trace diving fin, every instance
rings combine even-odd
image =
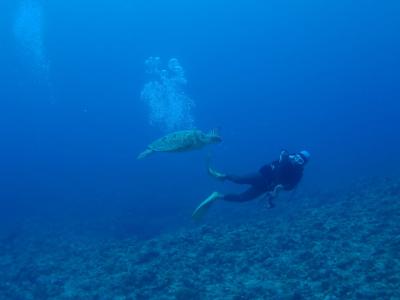
[[[213,192],[210,196],[201,203],[195,210],[192,215],[192,218],[196,220],[200,220],[207,212],[210,207],[211,207],[212,203],[218,199],[223,197],[223,195],[218,192]]]

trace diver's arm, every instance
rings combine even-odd
[[[284,189],[286,191],[292,191],[297,185],[297,183],[293,184],[288,184],[284,185],[282,189]]]
[[[303,174],[302,172],[297,172],[297,174],[293,177],[291,181],[285,184],[283,187],[285,191],[290,191],[295,189],[298,185],[302,178]]]

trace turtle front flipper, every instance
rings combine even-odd
[[[142,152],[138,155],[137,159],[143,159],[148,156],[154,152],[155,152],[154,150],[150,149],[146,149],[146,150]]]
[[[217,129],[213,129],[205,135],[206,137],[206,142],[207,144],[216,143],[220,143],[222,140],[221,136],[219,134],[219,130]]]

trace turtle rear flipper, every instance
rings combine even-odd
[[[150,149],[146,149],[146,150],[142,152],[138,155],[137,159],[143,159],[148,156],[154,152],[154,150]]]

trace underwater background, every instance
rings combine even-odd
[[[209,283],[170,290],[171,283],[134,292],[149,285],[146,279],[115,284],[124,290],[112,288],[99,293],[92,273],[87,289],[65,287],[66,279],[50,280],[52,271],[40,282],[21,276],[37,272],[35,268],[23,269],[27,261],[34,261],[46,251],[63,253],[52,261],[55,265],[69,257],[83,257],[107,241],[119,246],[106,247],[110,263],[135,240],[135,247],[160,247],[160,253],[137,262],[144,265],[162,256],[161,252],[172,246],[186,254],[204,234],[213,235],[211,245],[230,234],[251,244],[259,239],[273,243],[280,240],[278,227],[272,237],[250,239],[241,226],[266,234],[263,227],[252,223],[287,228],[293,218],[299,228],[308,228],[308,209],[318,216],[345,210],[349,198],[367,201],[356,219],[346,215],[348,221],[367,226],[366,216],[381,202],[389,201],[393,215],[382,214],[375,220],[398,223],[399,200],[400,150],[400,1],[240,1],[155,1],[91,1],[2,0],[0,4],[0,210],[1,268],[13,278],[0,278],[0,299],[165,299],[236,299],[324,299],[330,295],[336,299],[400,299],[399,293],[375,294],[357,294],[358,286],[349,287],[349,294],[339,292],[329,286],[324,297],[302,290],[289,295],[279,291],[273,294],[257,287],[249,296],[235,291],[224,294],[218,288],[202,290]],[[243,204],[217,203],[202,224],[195,224],[190,217],[194,208],[213,191],[241,191],[242,187],[213,181],[206,173],[205,162],[209,154],[217,170],[240,174],[254,171],[279,156],[281,148],[294,152],[305,149],[311,152],[312,157],[292,202],[292,194],[283,195],[274,210],[260,211],[258,201]],[[191,152],[175,153],[157,153],[143,160],[135,159],[149,143],[171,131],[196,127],[206,132],[217,128],[223,139],[222,143]],[[79,240],[84,253],[64,253],[56,248],[72,240]],[[400,259],[394,250],[386,256],[395,274],[400,268]],[[398,227],[384,234],[378,230],[374,233],[395,241],[400,235]],[[312,244],[327,236],[322,224],[317,234],[309,238]],[[219,261],[202,261],[202,269],[216,270]],[[326,241],[327,248],[347,235],[342,233]],[[400,283],[396,277],[383,290],[396,290]],[[211,251],[229,252],[231,244],[221,242],[220,247]],[[191,237],[189,245],[177,242],[182,235]],[[178,265],[175,272],[190,278]],[[245,255],[241,248],[232,255]],[[29,256],[21,250],[31,248]],[[329,203],[335,206],[328,208],[320,207]],[[341,216],[332,222],[342,223]],[[368,239],[357,242],[368,245]],[[109,278],[106,272],[98,278]],[[102,264],[100,254],[97,263]]]

